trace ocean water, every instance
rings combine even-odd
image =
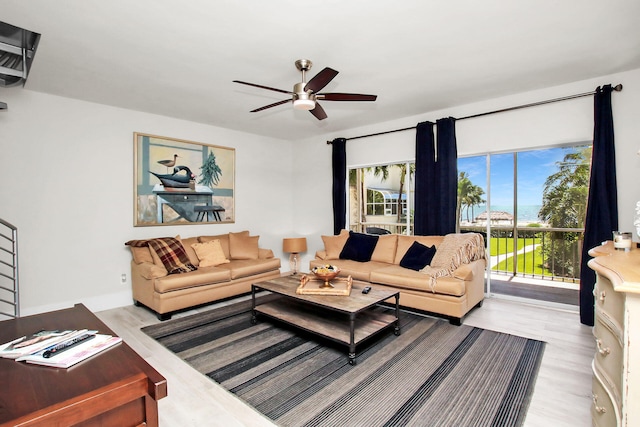
[[[518,208],[517,222],[542,222],[537,216],[542,205],[520,205]],[[473,209],[469,208],[469,218],[471,219],[476,217],[487,210],[486,205],[473,206]],[[509,213],[513,215],[513,206],[509,205],[491,205],[491,211],[501,211]],[[466,220],[467,216],[466,210],[463,210],[462,215],[463,220]]]

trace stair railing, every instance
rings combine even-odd
[[[18,261],[17,234],[17,227],[1,219],[0,220],[0,320],[5,320],[4,317],[11,318],[15,318],[20,317],[19,296]]]

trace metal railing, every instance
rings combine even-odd
[[[0,320],[4,320],[1,316],[15,318],[20,316],[19,306],[18,265],[17,240],[17,228],[4,220],[0,219]]]
[[[506,226],[495,225],[490,228],[490,241],[487,237],[486,226],[467,226],[461,227],[461,231],[471,231],[483,234],[488,244],[491,257],[491,272],[500,274],[527,278],[542,279],[572,283],[579,283],[584,230],[580,228],[522,227],[510,225]]]

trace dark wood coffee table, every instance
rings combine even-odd
[[[385,329],[393,327],[395,335],[400,335],[399,314],[399,291],[373,289],[367,294],[363,294],[362,289],[368,284],[354,281],[349,296],[314,295],[303,295],[295,294],[302,275],[298,275],[286,276],[258,283],[252,285],[252,323],[256,324],[258,313],[331,340],[348,346],[348,360],[351,365],[355,364],[356,356],[356,347],[363,341]],[[395,315],[371,310],[375,306],[391,298],[395,298]],[[260,291],[268,291],[283,297],[261,304],[256,304],[256,293]]]

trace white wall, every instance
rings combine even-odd
[[[247,229],[260,236],[260,246],[273,249],[277,256],[281,256],[281,238],[292,231],[293,215],[289,187],[292,159],[291,143],[189,122],[38,93],[20,88],[3,89],[2,100],[8,104],[10,110],[0,113],[0,217],[18,227],[21,311],[23,315],[65,307],[81,301],[94,311],[132,303],[129,279],[125,285],[119,281],[122,273],[130,274],[130,253],[123,243],[131,239],[162,236],[216,234]],[[236,148],[235,224],[133,227],[133,132],[140,132]]]
[[[636,232],[633,223],[636,201],[640,201],[640,187],[637,182],[640,171],[640,121],[637,117],[640,110],[640,69],[632,71],[511,96],[456,107],[351,130],[340,135],[327,135],[323,138],[309,139],[301,142],[295,154],[296,163],[302,165],[313,164],[314,173],[294,173],[298,178],[298,193],[306,189],[315,193],[314,199],[323,201],[298,207],[295,219],[295,228],[312,236],[308,250],[301,261],[304,267],[322,245],[320,235],[333,233],[331,197],[331,146],[325,143],[337,137],[352,137],[414,126],[419,122],[451,116],[462,117],[540,101],[593,91],[599,85],[623,83],[623,91],[611,94],[615,130],[616,158],[619,210],[619,229]],[[593,140],[593,96],[459,121],[456,125],[458,156],[464,156],[587,141]],[[351,167],[411,160],[415,159],[415,131],[411,130],[366,138],[347,141],[347,163]]]

